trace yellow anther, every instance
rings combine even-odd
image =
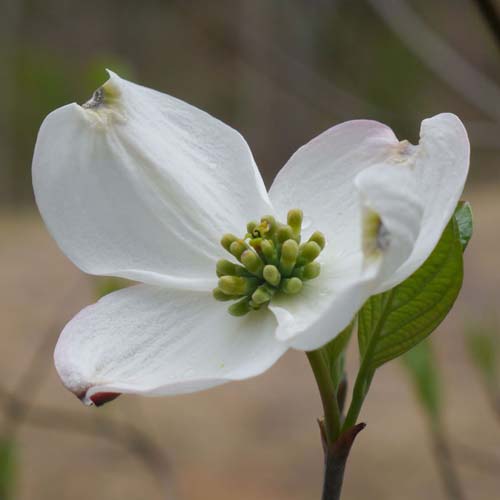
[[[262,230],[265,231],[262,235],[262,236],[266,236],[267,238],[271,238],[273,237],[276,230],[277,225],[276,221],[274,217],[270,215],[268,215],[261,218],[261,222]]]

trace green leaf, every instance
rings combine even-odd
[[[462,245],[464,252],[472,236],[473,232],[473,224],[472,209],[470,203],[466,201],[461,201],[458,205],[454,215],[457,223],[460,236],[460,241]]]
[[[15,475],[15,445],[13,441],[3,436],[0,440],[0,499],[7,500],[13,497],[13,491]]]
[[[441,394],[440,377],[431,343],[429,340],[422,342],[406,353],[402,357],[403,364],[408,371],[418,399],[424,409],[431,419],[437,422],[439,420],[441,409]]]
[[[405,281],[387,292],[374,296],[368,300],[359,313],[359,322],[358,335],[360,351],[367,373],[374,372],[376,368],[406,352],[428,336],[445,318],[455,301],[462,285],[463,273],[462,243],[457,220],[453,217],[444,231],[436,247],[421,267]]]
[[[335,387],[338,387],[344,372],[344,354],[352,334],[355,323],[354,319],[346,328],[323,348],[322,352],[329,369],[331,377]]]

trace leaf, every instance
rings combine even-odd
[[[462,210],[461,217],[464,234],[460,234],[457,219],[453,217],[444,231],[439,242],[431,254],[421,267],[405,281],[387,292],[371,297],[359,312],[358,340],[362,359],[368,373],[373,372],[383,364],[405,353],[433,332],[446,316],[457,298],[463,279],[463,271],[462,240],[465,240],[469,226],[463,222],[465,218]]]
[[[352,334],[355,323],[354,319],[348,326],[322,349],[323,355],[327,363],[331,377],[334,383],[335,387],[338,387],[344,372],[344,352],[346,349]]]
[[[5,500],[12,498],[15,475],[15,458],[14,454],[15,448],[13,441],[4,437],[0,437],[0,499]]]
[[[435,421],[439,420],[441,409],[441,395],[440,378],[431,342],[425,341],[419,344],[402,356],[403,364],[407,370],[413,383],[416,394],[422,406],[431,419]]]
[[[470,203],[466,201],[461,201],[458,205],[454,215],[455,219],[456,219],[460,236],[460,241],[464,252],[472,236],[473,232],[473,226],[472,209]]]

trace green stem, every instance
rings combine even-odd
[[[324,412],[326,438],[329,445],[334,443],[340,434],[341,424],[341,417],[334,385],[331,377],[321,349],[306,353],[317,383],[320,394]]]
[[[374,371],[370,364],[373,352],[375,350],[377,342],[389,313],[394,294],[393,289],[386,293],[382,307],[382,312],[371,334],[369,343],[364,355],[358,372],[353,390],[352,400],[345,420],[342,429],[344,431],[355,425],[362,407],[365,398],[368,392],[374,373]]]

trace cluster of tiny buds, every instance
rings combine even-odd
[[[228,309],[232,315],[241,316],[267,305],[275,295],[281,293],[292,295],[300,293],[304,281],[315,279],[320,273],[320,265],[316,260],[326,244],[325,236],[319,231],[314,232],[306,242],[301,243],[301,234],[303,214],[298,208],[288,211],[287,224],[278,223],[273,216],[264,216],[260,222],[251,222],[247,224],[247,233],[243,239],[227,233],[221,238],[221,246],[240,262],[237,263],[224,259],[217,261],[216,271],[219,278],[218,286],[213,292],[214,299],[221,301],[236,301]]]

